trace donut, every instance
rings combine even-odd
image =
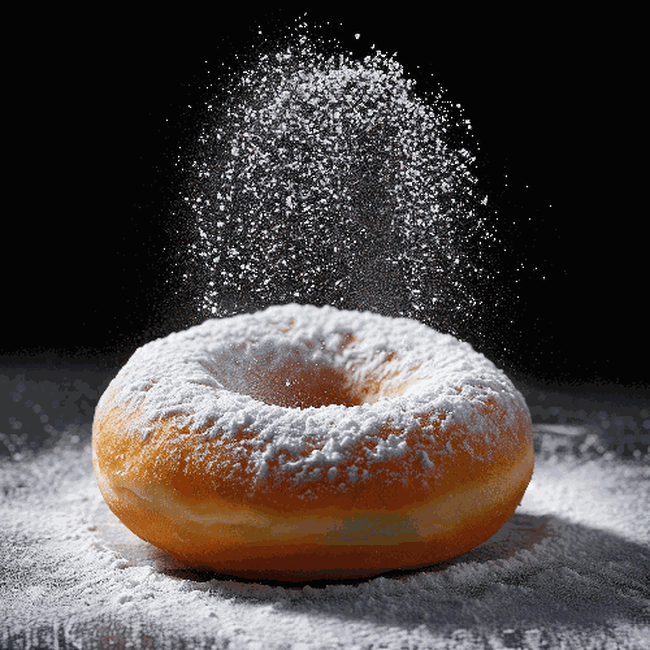
[[[460,555],[488,540],[513,514],[531,479],[534,463],[531,420],[525,401],[505,374],[468,344],[411,319],[289,303],[258,312],[211,320],[141,346],[119,371],[99,400],[93,422],[93,464],[101,495],[115,515],[136,535],[187,565],[231,576],[259,580],[301,581],[361,578],[393,570],[423,568]]]

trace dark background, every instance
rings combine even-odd
[[[631,32],[639,16],[545,14],[516,15],[430,9],[423,15],[394,11],[375,15],[331,10],[309,10],[309,21],[332,20],[329,30],[362,54],[373,45],[396,56],[423,91],[442,83],[450,98],[462,105],[480,145],[478,171],[508,252],[499,259],[505,301],[493,315],[491,336],[467,336],[484,342],[482,350],[515,376],[557,386],[588,387],[647,395],[649,389],[647,216],[638,204],[645,157],[640,150],[646,110],[640,94],[644,84]],[[221,90],[225,72],[241,63],[260,43],[259,27],[271,38],[300,13],[288,10],[258,11],[245,6],[224,18],[198,15],[135,22],[129,17],[87,21],[26,33],[24,43],[31,54],[14,67],[11,78],[14,116],[6,121],[7,137],[18,141],[8,185],[2,273],[4,280],[0,358],[8,363],[72,360],[120,366],[141,343],[192,323],[196,316],[179,297],[177,257],[184,249],[177,239],[172,207],[182,191],[181,170],[206,102]]]

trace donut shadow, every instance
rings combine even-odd
[[[272,605],[279,610],[293,613],[326,614],[346,620],[372,620],[378,624],[434,628],[502,624],[543,625],[547,627],[572,625],[601,627],[609,621],[650,622],[650,589],[646,579],[650,571],[650,549],[606,531],[590,528],[554,517],[516,512],[499,532],[482,545],[458,557],[423,568],[390,571],[368,578],[295,582],[268,580],[249,580],[188,567],[132,535],[104,505],[97,508],[93,517],[100,545],[115,550],[129,566],[148,566],[172,578],[187,581],[222,598],[233,598],[253,604]]]
[[[481,624],[518,622],[552,627],[556,625],[603,626],[607,621],[650,622],[650,586],[646,583],[650,570],[650,548],[603,529],[592,528],[553,516],[527,513],[520,508],[493,537],[471,551],[441,563],[422,568],[392,570],[375,576],[353,579],[288,582],[273,580],[250,580],[189,567],[140,539],[123,526],[102,500],[90,516],[100,546],[111,549],[121,557],[127,566],[147,566],[164,575],[196,584],[198,589],[226,598],[234,598],[255,604],[272,605],[280,611],[327,614],[344,619],[372,620],[379,624],[391,624],[410,627],[473,626]]]
[[[646,582],[650,571],[650,548],[605,531],[588,527],[554,517],[519,513],[514,515],[494,537],[471,551],[444,562],[418,569],[396,570],[357,580],[317,581],[302,583],[252,582],[215,575],[214,592],[220,596],[266,605],[292,613],[328,615],[343,620],[360,620],[411,629],[423,626],[434,631],[495,626],[511,629],[539,628],[549,633],[549,648],[569,629],[602,630],[622,623],[650,625],[650,585]]]

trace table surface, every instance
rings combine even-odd
[[[524,500],[508,523],[485,544],[450,562],[417,571],[395,572],[367,580],[293,585],[249,582],[189,569],[135,537],[113,516],[102,500],[94,480],[90,454],[91,421],[95,403],[115,371],[74,367],[65,369],[0,368],[0,648],[103,648],[110,647],[257,648],[305,650],[315,648],[401,649],[446,648],[645,648],[650,640],[650,460],[650,409],[634,398],[590,398],[528,387],[524,389],[535,424],[536,470]]]

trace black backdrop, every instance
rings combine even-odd
[[[637,152],[643,109],[632,39],[620,42],[636,17],[515,16],[433,9],[422,15],[395,11],[374,15],[330,10],[308,11],[307,20],[332,20],[330,29],[361,52],[372,45],[396,56],[423,89],[435,79],[463,106],[481,146],[478,169],[499,219],[500,233],[510,253],[501,259],[510,307],[492,323],[499,333],[485,351],[514,374],[560,385],[595,385],[645,391],[649,388],[646,332],[648,318],[647,219],[637,205],[643,163]],[[234,8],[228,17],[195,15],[132,23],[131,19],[92,20],[27,36],[30,53],[13,71],[15,119],[7,120],[8,137],[19,141],[8,182],[3,256],[4,302],[0,357],[8,360],[61,358],[121,364],[140,343],[186,325],[195,319],[170,283],[179,249],[170,208],[181,190],[177,163],[197,131],[203,105],[219,90],[222,74],[259,41],[259,29],[270,35],[299,14],[290,10],[257,12],[249,7]]]

